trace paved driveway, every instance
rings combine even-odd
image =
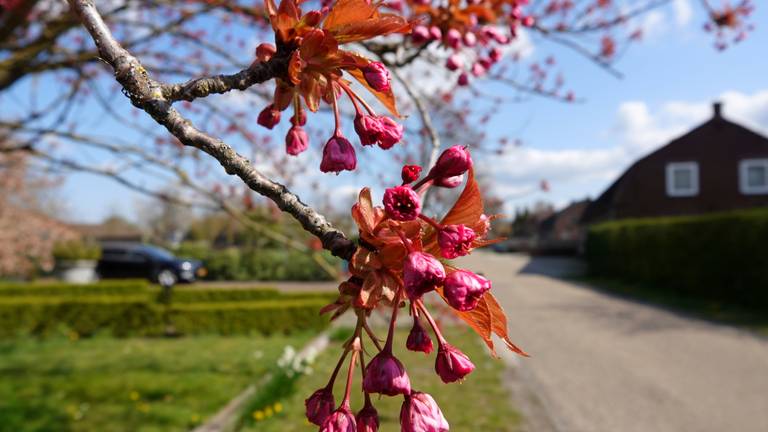
[[[768,432],[768,340],[737,329],[678,316],[673,313],[602,294],[550,276],[573,270],[565,262],[538,259],[532,262],[525,256],[476,253],[462,261],[462,266],[484,273],[494,281],[494,290],[509,315],[512,339],[533,355],[529,360],[505,357],[511,364],[515,388],[527,394],[517,396],[524,409],[528,408],[535,417],[529,428],[538,432],[548,430],[583,432],[707,432]]]

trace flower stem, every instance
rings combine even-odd
[[[448,341],[443,337],[437,324],[423,303],[421,299],[417,301],[417,305],[432,328],[440,345],[444,344]]]
[[[352,356],[350,360],[348,371],[344,398],[339,408],[346,408],[348,411],[350,408],[350,402],[351,388],[353,380],[353,375],[355,366],[359,352],[359,346],[352,349]],[[359,345],[359,337],[357,337],[353,343]]]
[[[399,287],[397,291],[394,299],[393,310],[389,327],[387,339],[383,351],[390,353],[392,352],[392,348],[394,336],[394,331],[398,312],[402,287]]]
[[[426,222],[434,228],[439,231],[443,228],[443,226],[435,220],[421,213],[417,216]]]

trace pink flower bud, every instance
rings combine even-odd
[[[318,431],[323,432],[357,432],[357,427],[354,415],[349,410],[346,406],[342,406],[327,417]]]
[[[457,84],[460,86],[467,86],[469,83],[469,75],[464,72],[462,72],[459,76],[457,80]]]
[[[466,146],[456,145],[447,149],[441,154],[436,163],[430,172],[430,177],[434,178],[447,177],[452,177],[462,175],[472,167],[472,160]]]
[[[292,116],[290,120],[293,125],[296,125],[303,126],[306,124],[307,118],[306,110],[302,109],[296,113]]]
[[[462,379],[474,370],[475,366],[466,355],[448,343],[444,343],[439,347],[435,365],[435,370],[444,383],[451,383]]]
[[[354,120],[354,128],[360,139],[362,145],[374,145],[378,140],[378,136],[381,130],[381,125],[379,119],[375,116],[357,114]]]
[[[269,61],[276,52],[276,47],[269,43],[262,43],[257,46],[255,53],[257,60],[261,62],[265,62]]]
[[[402,139],[403,133],[403,126],[398,124],[390,118],[385,116],[378,117],[380,128],[378,135],[379,147],[386,150],[392,147]]]
[[[477,41],[477,38],[475,34],[470,32],[466,32],[468,33],[465,33],[463,39],[464,45],[468,47],[472,47],[476,45]]]
[[[308,138],[307,134],[304,129],[300,126],[294,125],[296,126],[291,127],[286,137],[286,153],[294,156],[299,154],[306,150],[308,146]]]
[[[438,178],[434,180],[434,186],[446,188],[454,188],[462,184],[464,180],[464,175],[458,175],[458,176]]]
[[[275,125],[279,123],[281,115],[281,111],[274,109],[274,104],[270,104],[260,112],[258,116],[257,123],[262,126],[266,128],[271,130]]]
[[[344,137],[340,135],[333,135],[325,145],[323,151],[323,155],[320,167],[321,172],[334,172],[338,173],[344,170],[354,170],[356,167],[356,157],[354,149],[349,141]]]
[[[431,39],[435,40],[439,40],[442,39],[442,33],[441,29],[437,26],[431,26],[429,29],[429,34]]]
[[[436,402],[429,394],[421,392],[414,392],[410,396],[406,396],[401,409],[400,416],[401,432],[445,432],[449,431],[449,425]]]
[[[535,18],[532,16],[526,16],[522,21],[522,25],[526,27],[533,27],[535,23]]]
[[[501,49],[497,47],[493,47],[489,52],[489,59],[494,62],[498,62],[502,57],[503,53]]]
[[[413,29],[411,33],[411,37],[412,41],[416,44],[421,44],[429,40],[430,36],[429,30],[426,26],[420,25],[416,25]]]
[[[446,64],[446,68],[452,71],[454,71],[462,68],[464,64],[464,63],[460,56],[456,54],[453,54],[447,59]]]
[[[458,49],[461,43],[462,39],[462,34],[456,29],[452,28],[446,33],[445,42],[446,45],[453,49]]]
[[[321,388],[313,393],[309,398],[305,400],[306,414],[307,419],[312,423],[318,425],[322,425],[325,420],[330,416],[334,409],[335,405],[335,401],[332,392],[331,388]]]
[[[486,68],[482,63],[478,61],[472,65],[471,72],[475,77],[480,77],[484,75],[485,75],[487,69]]]
[[[408,254],[403,266],[403,277],[406,293],[411,300],[418,299],[424,294],[443,284],[445,277],[445,271],[442,264],[430,254],[415,251]]]
[[[451,259],[467,255],[471,249],[476,236],[475,232],[470,228],[464,225],[445,225],[438,233],[438,243],[441,249],[441,254],[444,258]]]
[[[357,432],[378,432],[379,424],[379,419],[377,410],[368,402],[366,402],[365,406],[356,414]]]
[[[418,318],[414,318],[414,323],[406,341],[406,348],[411,351],[422,352],[429,355],[433,350],[433,344],[431,339],[421,324]]]
[[[448,275],[445,280],[444,285],[444,295],[449,304],[455,309],[462,311],[468,311],[474,309],[484,294],[491,289],[491,282],[487,279],[472,272],[464,270],[458,270]]]
[[[491,220],[487,215],[483,214],[480,217],[481,226],[480,230],[475,233],[480,237],[485,237],[489,230],[490,230]]]
[[[362,69],[363,74],[368,85],[376,91],[383,92],[389,91],[391,87],[390,84],[390,73],[386,67],[380,62],[372,62]]]
[[[411,390],[410,381],[404,367],[400,361],[392,355],[391,351],[385,348],[370,361],[366,367],[363,383],[363,389],[369,393],[378,393],[390,396],[401,394],[405,395],[410,394]]]
[[[404,165],[401,172],[401,177],[405,185],[413,182],[417,180],[420,176],[422,169],[419,165]]]
[[[390,218],[399,221],[409,221],[417,218],[421,209],[421,205],[419,197],[411,187],[407,186],[398,186],[386,189],[384,194],[383,201],[386,213]]]

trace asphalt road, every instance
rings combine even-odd
[[[680,316],[668,311],[603,294],[570,282],[554,278],[574,269],[565,261],[529,258],[517,255],[499,255],[477,252],[461,261],[461,266],[485,273],[494,283],[494,290],[508,314],[512,339],[533,356],[527,359],[504,356],[511,366],[510,380],[521,408],[531,417],[527,428],[539,432],[549,430],[573,432],[708,432],[768,432],[768,340],[745,331]]]

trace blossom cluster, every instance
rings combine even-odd
[[[746,21],[750,17],[754,10],[754,6],[751,0],[742,0],[732,7],[728,2],[720,9],[710,8],[709,15],[709,21],[703,26],[706,32],[714,33],[715,37],[715,47],[719,50],[725,50],[728,46],[728,33],[733,34],[732,43],[738,43],[744,40],[750,32],[754,30],[754,26]]]
[[[357,53],[340,49],[341,44],[363,41],[381,35],[410,32],[411,25],[399,15],[379,13],[379,5],[361,0],[338,1],[333,6],[302,13],[297,0],[281,0],[279,7],[271,0],[267,0],[266,5],[276,37],[277,46],[266,43],[257,46],[255,66],[267,62],[278,54],[278,46],[290,54],[287,77],[277,77],[273,101],[259,113],[257,123],[270,130],[279,123],[285,110],[292,107],[291,126],[285,138],[286,153],[295,156],[305,151],[309,145],[309,138],[304,128],[307,118],[305,107],[313,112],[318,111],[321,101],[331,105],[334,115],[336,128],[323,149],[320,171],[338,173],[345,170],[354,170],[357,165],[356,154],[353,145],[341,132],[341,120],[339,112],[339,99],[345,95],[351,100],[356,112],[354,125],[362,146],[378,145],[381,149],[389,149],[402,139],[404,129],[390,117],[377,114],[365,100],[351,88],[350,82],[342,78],[345,72],[369,90],[394,116],[398,116],[391,88],[391,74],[383,63],[372,61]]]
[[[485,239],[491,218],[482,213],[482,204],[472,172],[472,160],[466,146],[453,146],[443,153],[423,178],[421,167],[406,164],[401,171],[402,184],[386,189],[381,208],[372,205],[368,188],[363,190],[352,214],[360,230],[360,247],[350,262],[351,277],[340,285],[338,299],[323,311],[335,311],[334,317],[350,309],[354,310],[358,319],[354,334],[344,345],[344,350],[326,386],[314,392],[306,401],[306,417],[324,432],[376,432],[379,426],[379,418],[371,396],[403,397],[400,415],[401,430],[405,432],[446,432],[450,427],[433,396],[414,388],[404,365],[395,355],[394,330],[401,309],[406,309],[413,324],[404,344],[406,349],[429,354],[435,351],[435,372],[444,383],[459,382],[476,368],[468,356],[447,341],[424,301],[424,296],[436,292],[459,317],[470,323],[493,319],[491,285],[488,279],[471,271],[454,267],[444,261],[466,255],[476,248],[491,243]],[[420,200],[429,187],[455,188],[466,181],[467,186],[452,210],[440,222],[424,214]],[[388,334],[382,346],[366,321],[375,307],[391,308]],[[351,409],[350,399],[354,368],[359,365],[363,371],[361,387],[365,403],[355,414]],[[335,380],[348,356],[349,362],[345,395],[337,406],[333,393]],[[376,354],[366,363],[363,358],[363,338],[366,334],[375,346]],[[518,353],[525,354],[509,342],[505,333],[499,333]],[[506,316],[496,317],[506,329]],[[434,341],[427,330],[432,329]]]

